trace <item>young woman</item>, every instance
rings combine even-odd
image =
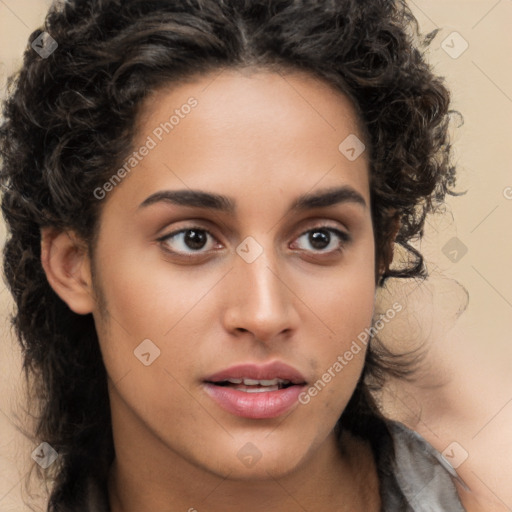
[[[441,79],[433,75],[413,37],[418,31],[413,17],[402,1],[302,0],[72,0],[52,7],[43,30],[34,33],[21,70],[12,83],[1,129],[3,213],[11,233],[5,247],[5,273],[17,306],[13,322],[24,351],[24,362],[37,416],[35,467],[51,488],[48,511],[300,511],[464,511],[457,494],[458,476],[437,451],[411,430],[382,416],[370,393],[389,373],[406,377],[411,368],[380,345],[377,332],[406,306],[398,303],[380,317],[375,316],[375,294],[388,278],[426,278],[422,256],[408,241],[422,234],[425,215],[441,204],[455,182],[447,134],[449,94]],[[413,257],[391,269],[395,241]]]

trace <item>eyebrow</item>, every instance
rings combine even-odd
[[[143,201],[138,208],[144,208],[159,202],[164,202],[184,206],[208,209],[228,213],[234,213],[236,209],[236,202],[230,198],[223,195],[196,190],[187,189],[189,190],[165,190],[154,193]],[[304,194],[295,199],[290,208],[290,211],[300,212],[317,208],[324,208],[336,205],[342,203],[351,203],[359,205],[366,209],[368,205],[362,195],[349,185],[339,187],[326,189],[311,193]]]

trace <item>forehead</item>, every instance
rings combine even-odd
[[[252,128],[252,134],[264,131],[268,133],[279,127],[287,127],[286,133],[280,134],[280,143],[287,132],[292,136],[305,131],[312,137],[329,133],[350,131],[361,136],[360,123],[353,105],[346,95],[325,81],[305,71],[274,72],[260,69],[243,68],[239,69],[226,69],[190,78],[186,82],[156,90],[146,99],[141,108],[138,125],[139,129],[145,133],[155,127],[151,124],[160,117],[166,121],[174,109],[179,110],[191,96],[197,100],[199,107],[194,109],[194,118],[199,118],[205,129],[214,134],[235,127],[238,133],[240,128],[244,128],[244,134]]]
[[[136,124],[135,149],[151,146],[129,176],[133,193],[138,196],[152,194],[157,188],[198,188],[214,190],[235,188],[239,191],[250,190],[255,193],[272,188],[281,192],[302,193],[318,184],[322,188],[347,183],[352,185],[368,198],[368,178],[366,154],[364,150],[356,160],[347,157],[346,146],[355,145],[357,152],[364,146],[355,109],[348,98],[325,82],[304,72],[290,72],[285,74],[267,71],[237,70],[230,69],[201,76],[187,82],[160,89],[149,96],[143,104]]]

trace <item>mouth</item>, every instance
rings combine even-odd
[[[224,410],[234,415],[247,418],[258,419],[275,418],[288,411],[298,400],[298,396],[307,384],[305,379],[299,371],[290,366],[280,362],[264,365],[245,364],[232,367],[210,376],[203,381],[204,389],[213,401]]]
[[[271,379],[261,379],[261,380],[246,378],[231,378],[226,380],[215,382],[211,382],[211,384],[223,387],[228,387],[237,391],[240,391],[248,393],[256,393],[277,391],[281,389],[285,389],[295,384],[288,380],[279,378]]]

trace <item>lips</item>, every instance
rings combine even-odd
[[[222,409],[237,416],[256,419],[273,418],[279,416],[290,409],[297,402],[298,396],[306,384],[304,376],[297,370],[286,364],[277,361],[266,365],[244,364],[231,367],[211,375],[204,380],[204,390]]]
[[[257,392],[274,391],[291,386],[292,384],[289,380],[277,378],[273,379],[260,379],[262,380],[246,378],[232,378],[214,383],[220,386],[227,386],[239,391],[252,392]]]
[[[246,379],[260,381],[271,381],[277,379],[289,382],[293,384],[305,384],[305,378],[298,370],[282,362],[277,361],[265,365],[245,364],[233,366],[212,375],[203,380],[207,382],[218,383],[232,379]]]

